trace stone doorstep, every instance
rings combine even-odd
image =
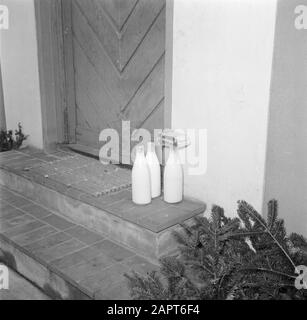
[[[122,183],[127,182],[128,174],[130,182],[130,175],[129,170],[117,168],[115,165],[101,166],[98,161],[82,156],[76,154],[69,152],[64,160],[59,159],[55,161],[45,161],[43,166],[39,166],[43,159],[53,159],[57,153],[49,154],[45,154],[27,151],[27,154],[19,153],[24,156],[19,157],[17,162],[3,163],[2,168],[22,176],[30,180],[45,186],[48,188],[70,196],[70,197],[96,207],[120,218],[141,226],[154,232],[158,232],[173,226],[201,213],[205,210],[205,205],[200,201],[184,199],[184,201],[178,204],[166,204],[161,197],[154,199],[149,205],[143,206],[139,206],[134,204],[131,199],[131,189]],[[98,190],[110,189],[119,190],[102,196]],[[29,157],[34,163],[38,161],[33,168],[25,168]],[[0,162],[3,155],[0,154]],[[63,171],[59,173],[60,167]]]
[[[206,205],[198,201],[186,200],[181,203],[173,205],[166,204],[161,198],[154,199],[150,205],[144,206],[137,206],[132,203],[131,198],[131,190],[124,190],[101,197],[97,197],[67,186],[58,182],[51,183],[47,178],[48,183],[41,177],[37,180],[35,175],[30,177],[18,167],[18,169],[10,168],[0,169],[0,183],[34,200],[48,208],[56,211],[77,223],[101,233],[106,234],[112,239],[124,244],[140,253],[145,255],[154,260],[167,253],[173,250],[176,245],[172,235],[173,230],[181,230],[180,224],[184,222],[191,222],[193,217],[203,213]],[[18,164],[20,167],[20,158]],[[28,153],[25,157],[29,157]]]
[[[181,228],[179,224],[166,229],[160,232],[154,232],[138,225],[131,223],[96,207],[54,191],[39,184],[30,181],[20,176],[4,170],[0,170],[0,183],[5,186],[9,186],[13,190],[22,194],[37,202],[45,207],[57,212],[63,216],[68,218],[78,224],[82,225],[99,233],[106,234],[110,238],[131,248],[138,253],[143,255],[154,261],[174,250],[177,246],[172,234],[174,230],[180,231]],[[192,219],[183,221],[191,223]],[[50,223],[50,218],[45,217]],[[28,208],[28,205],[23,208]],[[56,223],[57,218],[53,223]]]

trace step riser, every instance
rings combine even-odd
[[[173,230],[179,230],[182,228],[178,225],[161,232],[156,233],[119,218],[93,206],[87,204],[67,196],[23,177],[12,172],[0,169],[0,184],[1,184],[34,200],[40,203],[46,207],[59,212],[73,221],[77,223],[101,233],[108,235],[112,239],[121,243],[133,249],[138,253],[144,255],[154,261],[164,255],[174,251],[176,244],[172,234]],[[193,222],[190,218],[186,223]]]
[[[51,267],[47,267],[44,263],[37,260],[37,258],[32,257],[21,248],[2,235],[0,235],[0,261],[24,276],[25,278],[29,279],[32,283],[38,287],[52,299],[71,300],[89,300],[94,298],[88,293],[86,293],[77,286],[64,279],[67,277],[61,277],[58,271],[54,272]]]

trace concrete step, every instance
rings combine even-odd
[[[157,265],[151,263],[146,259],[130,249],[111,240],[106,235],[94,232],[70,220],[32,200],[5,187],[0,187],[0,264],[4,264],[20,274],[50,297],[54,299],[81,300],[86,299],[130,299],[130,294],[124,274],[129,273],[133,270],[141,274],[158,269]],[[17,291],[16,283],[10,281],[9,286],[13,293]]]
[[[9,288],[5,290],[4,289],[0,290],[0,301],[3,300],[49,300],[51,299],[47,296],[40,290],[31,283],[17,273],[13,269],[9,269]]]
[[[0,184],[5,186],[50,209],[78,224],[102,234],[124,245],[138,253],[145,256],[154,261],[164,255],[174,251],[177,245],[173,237],[173,231],[181,229],[180,223],[192,223],[194,217],[204,212],[205,204],[195,200],[187,199],[178,204],[169,205],[160,198],[155,199],[148,206],[136,206],[131,200],[130,171],[113,165],[102,165],[99,161],[67,151],[60,150],[47,154],[37,151],[28,150],[21,152],[17,151],[7,152],[0,154]]]

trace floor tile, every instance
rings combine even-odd
[[[53,214],[41,219],[46,222],[56,228],[60,230],[64,230],[72,227],[76,225],[75,224],[61,217],[54,214]]]
[[[124,260],[125,259],[134,255],[135,255],[135,253],[109,240],[104,240],[102,242],[92,246],[92,247],[96,248],[102,253],[115,261],[119,262]]]
[[[98,272],[104,272],[103,270],[108,267],[114,264],[116,262],[103,254],[99,255],[92,259],[80,264],[73,266],[66,270],[67,274],[73,279],[77,282],[80,282],[87,277]]]
[[[56,267],[62,271],[71,267],[85,262],[92,259],[98,255],[96,254],[98,254],[96,249],[91,247],[87,247],[74,253],[65,256],[65,257],[54,260],[49,263],[55,267]]]
[[[33,156],[34,157],[37,159],[44,160],[42,161],[48,162],[52,162],[57,160],[59,159],[51,155],[44,153],[34,153]]]
[[[6,236],[10,238],[14,237],[18,235],[24,234],[28,232],[30,232],[44,226],[44,224],[40,221],[34,220],[32,221],[14,228],[10,229],[3,233]]]
[[[8,201],[6,200],[8,199],[15,198],[16,196],[15,194],[7,190],[1,190],[0,193],[0,199]]]
[[[31,251],[34,252],[43,250],[47,250],[47,249],[57,245],[70,239],[71,239],[71,236],[68,235],[63,232],[61,232],[48,236],[48,237],[38,241],[29,244],[25,246],[26,249]]]
[[[106,208],[105,210],[115,215],[120,217],[124,217],[127,210],[133,210],[138,206],[131,201],[131,200],[124,199],[111,205],[107,207]]]
[[[99,271],[87,277],[79,283],[82,287],[83,286],[90,291],[95,292],[98,290],[105,290],[109,288],[113,285],[122,281],[125,280],[124,274],[129,270],[122,265],[120,264],[115,264],[108,268],[103,270],[103,272]]]
[[[40,228],[33,231],[29,232],[25,234],[17,235],[14,238],[13,236],[13,241],[20,245],[26,245],[30,243],[32,243],[47,237],[48,236],[57,232],[58,232],[58,230],[48,225],[45,225],[41,227]]]
[[[103,240],[104,237],[83,227],[79,225],[77,226],[72,228],[65,231],[67,233],[79,240],[89,245],[90,245],[99,241]]]
[[[153,213],[153,214],[149,215],[147,214],[146,216],[139,218],[138,222],[142,225],[150,229],[151,230],[160,231],[164,229],[179,223],[183,221],[183,217],[186,217],[187,213],[186,210],[174,207],[169,207],[167,208]]]
[[[11,219],[7,220],[1,222],[0,226],[0,230],[1,232],[5,232],[7,230],[18,226],[34,220],[34,218],[29,215],[27,215],[23,214]]]
[[[165,203],[161,201],[154,199],[151,204],[145,205],[140,205],[127,209],[122,215],[122,217],[131,221],[136,222],[137,222],[144,217],[148,215],[153,215],[158,211],[168,207],[169,206]]]
[[[42,160],[33,158],[32,159],[26,160],[16,164],[12,166],[15,170],[24,170],[24,169],[28,170],[28,169],[36,167],[44,163]]]
[[[64,242],[60,244],[53,247],[42,250],[37,251],[37,254],[45,261],[49,262],[56,259],[63,257],[69,254],[79,250],[82,248],[84,248],[85,244],[75,239],[71,239],[69,240]]]
[[[131,270],[133,270],[138,273],[142,275],[145,275],[150,272],[159,270],[159,266],[151,263],[143,257],[136,255],[126,259],[123,263],[123,264]]]
[[[26,161],[33,159],[31,156],[20,155],[20,156],[15,157],[11,159],[2,159],[1,161],[1,165],[5,165],[5,167],[12,168],[16,167],[14,166],[19,166],[23,164]]]
[[[7,205],[4,207],[0,208],[0,220],[5,220],[12,219],[25,214],[24,212],[16,208],[11,206],[12,205]]]
[[[37,218],[41,219],[46,217],[52,214],[52,212],[42,207],[37,204],[34,203],[23,207],[22,206],[22,210],[28,213]]]
[[[28,205],[32,204],[33,202],[30,201],[25,198],[21,197],[15,195],[15,196],[8,198],[6,201],[15,206],[19,208],[21,208]]]

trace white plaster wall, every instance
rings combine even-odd
[[[28,143],[38,148],[43,148],[42,121],[39,82],[36,32],[34,4],[34,0],[0,0],[0,4],[6,5],[9,10],[9,30],[0,30],[0,56],[2,71],[5,110],[8,130],[17,128],[17,123],[21,121],[25,133],[29,134]]]
[[[224,207],[227,214],[235,214],[237,200],[244,199],[254,205],[256,209],[261,210],[263,197],[265,161],[269,99],[276,7],[276,0],[174,0],[172,100],[172,128],[204,128],[208,130],[208,165],[206,174],[191,177],[186,170],[185,183],[185,194],[206,201],[209,206],[214,203]]]

